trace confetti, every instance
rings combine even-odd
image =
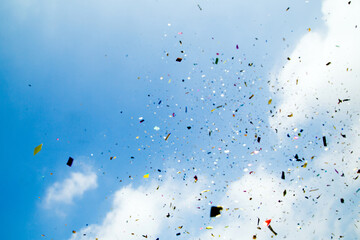
[[[35,155],[41,151],[43,144],[38,145],[37,147],[35,147],[34,151],[34,155]]]
[[[212,206],[210,212],[210,217],[217,217],[221,216],[221,212],[223,209],[223,207],[221,206]]]
[[[165,141],[167,141],[169,137],[171,134],[172,133],[170,133],[166,136]]]
[[[66,165],[68,165],[70,168],[72,166],[73,162],[74,159],[71,157],[69,157],[69,158]]]

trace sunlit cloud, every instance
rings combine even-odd
[[[88,191],[97,188],[98,184],[97,183],[97,176],[94,172],[83,173],[79,172],[72,173],[68,178],[60,182],[56,182],[51,186],[47,189],[46,193],[45,202],[45,206],[49,207],[55,204],[72,204],[75,198],[81,198],[87,190]]]

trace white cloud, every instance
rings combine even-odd
[[[174,229],[168,227],[174,224],[175,228],[187,222],[186,217],[190,215],[195,216],[200,214],[196,212],[195,205],[200,192],[199,184],[179,182],[177,180],[169,179],[159,185],[155,181],[146,186],[141,186],[135,189],[131,186],[124,187],[115,193],[111,211],[107,213],[105,218],[101,224],[94,224],[80,230],[79,233],[73,235],[71,240],[82,239],[93,239],[97,238],[102,240],[131,239],[142,239],[146,236],[151,239],[157,239],[158,235],[168,231],[174,231]]]
[[[358,42],[360,42],[360,26],[356,27],[360,22],[360,4],[356,1],[352,1],[350,5],[345,1],[330,0],[324,1],[322,9],[323,15],[323,19],[328,29],[323,33],[312,31],[308,33],[301,39],[293,52],[290,56],[291,60],[287,62],[276,78],[273,79],[273,86],[269,90],[275,92],[276,97],[280,98],[280,104],[277,110],[278,114],[273,118],[269,119],[272,127],[284,132],[288,128],[304,123],[307,123],[320,116],[328,111],[334,112],[334,108],[337,107],[338,99],[351,98],[352,107],[355,107],[356,102],[360,102],[360,96],[358,92],[360,89],[360,81],[358,81],[360,54],[359,56],[360,48]],[[294,117],[287,117],[292,113]],[[283,88],[280,92],[275,90]],[[349,104],[347,101],[344,105]],[[278,72],[275,68],[274,72]],[[331,64],[325,65],[330,62]]]
[[[305,179],[300,176],[308,171],[304,168],[291,170],[286,176],[286,181],[280,178],[280,173],[275,175],[267,172],[266,170],[260,168],[255,171],[255,174],[247,175],[230,185],[221,203],[225,208],[220,218],[213,219],[208,223],[213,229],[205,231],[198,237],[192,239],[213,239],[214,236],[223,239],[251,239],[255,235],[260,239],[269,239],[273,234],[266,226],[264,221],[268,219],[272,219],[271,226],[278,235],[277,237],[281,239],[329,239],[333,237],[338,240],[340,236],[345,236],[345,239],[355,239],[360,236],[360,232],[355,226],[357,213],[352,209],[357,205],[349,203],[346,207],[340,203],[340,197],[345,197],[347,202],[351,202],[350,197],[345,192],[354,192],[354,187],[347,189],[341,186],[342,181],[333,182],[329,182],[329,178],[309,178]],[[258,217],[261,221],[257,226]],[[331,187],[326,187],[330,183]],[[350,211],[346,210],[348,207]]]
[[[76,173],[71,173],[70,177],[61,182],[57,182],[48,188],[45,199],[45,205],[48,207],[54,204],[60,203],[67,204],[71,204],[74,198],[78,198],[82,197],[85,192],[89,190],[97,188],[97,175],[92,172],[87,173],[75,172]]]

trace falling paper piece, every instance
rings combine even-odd
[[[272,228],[270,225],[268,227],[272,233],[276,236],[277,234]]]
[[[322,137],[324,146],[327,147],[326,137],[324,136]]]
[[[155,126],[154,129],[155,131],[159,131],[161,129],[157,126]]]
[[[149,174],[146,174],[142,177],[145,178],[149,178]]]
[[[70,156],[67,162],[67,164],[70,168],[72,166],[73,162],[74,159],[71,157]]]
[[[221,212],[223,209],[223,207],[221,206],[212,206],[210,212],[210,217],[217,217],[221,216]]]
[[[271,219],[266,220],[265,222],[267,225],[268,227],[271,222]]]
[[[285,180],[285,173],[286,172],[282,171],[281,179]]]
[[[196,175],[194,176],[195,184],[198,180],[198,177]]]
[[[35,147],[34,151],[34,155],[35,155],[39,152],[41,151],[42,147],[43,144],[38,145],[37,147]]]
[[[110,160],[116,159],[116,156],[112,157],[110,157]]]
[[[176,60],[177,62],[181,62],[182,60],[182,58],[177,58]]]
[[[167,141],[169,137],[171,134],[172,133],[170,133],[166,136],[165,141]]]
[[[217,58],[216,57],[215,64],[218,64],[219,59]]]
[[[212,226],[208,226],[208,227],[205,228],[207,229],[213,229],[213,227]]]
[[[269,105],[272,103],[272,99],[271,98],[268,102],[268,106]]]

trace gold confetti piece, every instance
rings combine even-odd
[[[42,147],[43,144],[38,145],[37,147],[35,147],[34,151],[34,155],[35,155],[41,151]]]
[[[208,227],[205,228],[207,229],[213,229],[213,227],[212,226],[208,226]]]
[[[166,136],[165,141],[167,141],[169,137],[171,134],[172,133],[170,133]]]
[[[307,167],[307,163],[306,161],[302,167],[305,168]]]
[[[288,117],[293,117],[293,113],[292,112],[289,116],[288,114]]]
[[[311,30],[311,28],[310,28],[307,29],[309,33]]]
[[[268,106],[269,105],[272,103],[272,99],[271,98],[268,102]]]
[[[209,192],[211,190],[203,190],[201,193]]]
[[[211,112],[214,112],[216,109],[217,108],[213,109],[212,108]]]
[[[320,189],[313,189],[309,190],[309,192],[311,192],[319,190]]]
[[[254,97],[254,94],[253,94],[248,98],[251,99]]]
[[[149,174],[146,174],[142,177],[145,178],[149,178]]]

